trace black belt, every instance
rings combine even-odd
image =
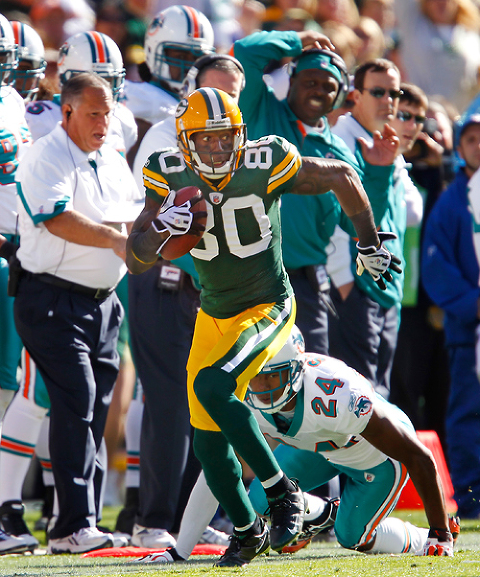
[[[65,290],[83,295],[96,300],[103,300],[110,296],[114,291],[116,287],[105,289],[101,288],[97,289],[66,280],[56,276],[45,273],[32,273],[28,271],[24,271],[24,274],[42,282],[56,286]]]

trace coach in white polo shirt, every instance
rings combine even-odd
[[[17,253],[22,269],[14,307],[16,326],[24,345],[36,363],[45,381],[51,402],[50,449],[52,466],[59,503],[59,517],[49,536],[49,553],[79,553],[112,545],[112,535],[99,532],[96,527],[99,485],[103,473],[96,459],[102,438],[112,391],[118,371],[119,361],[116,345],[123,311],[114,289],[126,271],[125,263],[126,235],[121,225],[110,223],[133,219],[126,217],[128,203],[138,193],[130,170],[121,155],[104,143],[113,106],[112,92],[108,83],[96,74],[84,73],[75,76],[64,85],[61,96],[62,122],[49,134],[35,142],[24,159],[17,176],[21,246]]]

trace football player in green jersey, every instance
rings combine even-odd
[[[131,272],[137,275],[153,266],[165,242],[172,236],[206,230],[197,246],[191,251],[202,287],[201,302],[188,364],[188,393],[192,424],[195,429],[194,447],[212,491],[236,527],[230,546],[216,564],[220,566],[242,566],[270,548],[280,550],[295,538],[302,526],[304,514],[304,498],[297,485],[283,474],[249,410],[242,402],[249,381],[284,344],[294,323],[295,301],[281,258],[279,206],[282,193],[321,194],[332,190],[356,229],[360,248],[359,266],[377,278],[391,279],[388,269],[397,270],[399,260],[383,246],[376,231],[368,198],[355,171],[343,161],[300,157],[296,147],[281,137],[269,136],[253,141],[246,141],[246,131],[238,105],[224,92],[208,87],[195,91],[178,105],[176,116],[178,148],[161,150],[149,156],[143,171],[146,194],[145,208],[135,222],[127,244],[127,263]],[[241,478],[241,468],[235,452],[252,468],[264,487],[270,508],[270,532],[252,508]],[[174,203],[175,191],[187,186],[198,186],[207,201],[207,220],[205,228],[197,222],[202,212],[192,213],[190,200],[177,207]]]

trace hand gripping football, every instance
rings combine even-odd
[[[190,203],[189,211],[194,215],[191,227],[187,233],[178,235],[173,235],[166,241],[162,247],[161,252],[162,257],[167,260],[173,260],[186,254],[197,245],[204,233],[207,218],[206,213],[207,208],[205,200],[200,189],[194,186],[188,186],[176,191],[174,202],[175,206],[180,206],[188,202]]]

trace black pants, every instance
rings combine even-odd
[[[199,305],[199,292],[193,288],[189,277],[185,276],[183,286],[177,291],[166,290],[158,287],[159,270],[156,266],[140,275],[129,275],[129,318],[132,354],[136,369],[143,388],[145,399],[140,442],[140,470],[139,513],[136,522],[143,526],[164,529],[172,531],[180,498],[183,479],[189,479],[185,496],[186,500],[201,468],[192,455],[192,466],[196,467],[194,475],[186,475],[190,444],[191,429],[186,386],[187,379],[186,366],[192,340],[195,321]],[[180,506],[182,513],[186,502]]]
[[[354,285],[347,299],[343,302],[336,288],[332,286],[331,295],[338,314],[338,319],[329,318],[329,329],[330,355],[340,359],[355,369],[370,381],[376,390],[387,399],[389,398],[391,372],[398,333],[398,312],[395,306],[385,309],[361,291]]]
[[[18,333],[44,379],[51,403],[49,444],[52,467],[59,503],[59,516],[50,538],[66,537],[84,527],[96,526],[97,508],[101,506],[98,491],[104,471],[98,456],[113,388],[118,374],[119,358],[117,351],[118,330],[123,316],[123,309],[115,293],[101,301],[48,284],[28,275],[22,278],[14,306],[15,320]]]

